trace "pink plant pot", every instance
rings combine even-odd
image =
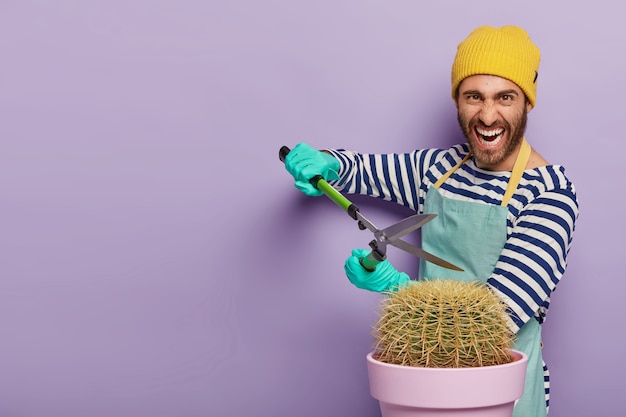
[[[371,396],[378,399],[383,417],[511,417],[515,403],[523,394],[528,357],[521,351],[511,350],[514,361],[503,365],[468,368],[432,368],[412,367],[388,364],[373,359],[374,351],[367,355],[367,362]]]

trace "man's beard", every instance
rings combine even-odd
[[[480,148],[474,144],[475,134],[471,126],[480,125],[480,122],[468,121],[462,117],[460,113],[456,116],[463,133],[467,140],[470,147],[470,150],[479,166],[494,166],[506,160],[518,147],[522,141],[526,128],[528,111],[524,107],[520,115],[510,123],[505,120],[498,124],[505,128],[505,131],[508,136],[507,141],[504,146],[492,150]]]

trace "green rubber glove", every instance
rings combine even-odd
[[[338,172],[340,168],[340,164],[338,160],[329,154],[320,151],[304,143],[299,143],[289,152],[285,158],[285,166],[287,170],[295,179],[295,187],[307,195],[312,196],[319,196],[323,194],[320,190],[316,189],[308,180],[320,174],[325,180],[339,180]]]
[[[359,288],[375,292],[385,292],[394,291],[401,286],[405,285],[410,281],[410,277],[405,272],[400,272],[394,268],[388,260],[385,260],[376,265],[375,271],[370,272],[363,268],[360,263],[360,259],[367,256],[371,250],[359,249],[353,249],[350,257],[346,259],[344,267],[347,276],[354,285]]]

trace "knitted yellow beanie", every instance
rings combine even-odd
[[[536,97],[536,85],[540,60],[540,51],[523,29],[515,26],[505,26],[498,28],[487,26],[481,26],[476,29],[463,41],[458,46],[457,53],[452,68],[452,97],[455,98],[457,89],[462,80],[469,76],[478,74],[495,75],[512,81],[522,89],[530,103],[534,108]]]

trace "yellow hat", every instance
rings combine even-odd
[[[481,26],[476,29],[463,41],[458,46],[457,53],[452,68],[452,97],[455,98],[457,89],[462,80],[469,76],[478,74],[495,75],[510,80],[519,86],[524,92],[530,103],[534,108],[536,97],[536,85],[540,60],[540,51],[523,29],[515,26],[505,26],[498,28],[487,26]]]

